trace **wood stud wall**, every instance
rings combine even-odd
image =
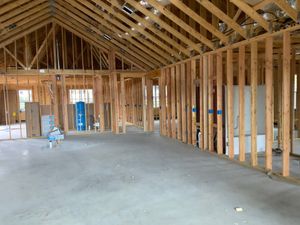
[[[275,37],[271,36],[258,40],[254,40],[249,43],[219,51],[207,53],[189,60],[166,67],[161,70],[160,84],[160,131],[161,135],[167,136],[185,143],[196,145],[202,150],[213,152],[223,156],[228,148],[227,155],[229,159],[237,160],[243,163],[249,163],[252,167],[262,166],[268,171],[272,171],[273,138],[275,109],[274,108],[274,86],[275,78],[274,73],[278,73],[281,82],[277,83],[282,91],[282,112],[278,114],[282,125],[282,143],[283,149],[281,174],[286,177],[291,173],[289,164],[291,148],[291,103],[291,87],[291,76],[300,69],[291,68],[291,33],[287,31],[281,36],[283,45],[281,58],[280,49],[274,53],[273,41]],[[266,134],[265,141],[265,165],[259,165],[257,143],[257,93],[258,85],[265,85],[265,130]],[[245,94],[244,88],[250,85],[251,95],[251,142],[250,161],[246,157],[245,122]],[[238,104],[239,118],[239,146],[234,145],[234,130],[233,111],[235,104]],[[233,96],[234,92],[234,85],[238,85],[239,102],[234,102]],[[237,146],[240,154],[236,155],[234,150]],[[197,128],[200,132],[198,143]],[[226,128],[228,132],[227,137],[224,136]],[[229,122],[225,124],[225,115]],[[274,60],[278,61],[277,65],[273,64]],[[171,126],[171,133],[168,132]]]

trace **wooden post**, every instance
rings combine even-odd
[[[161,106],[161,115],[160,122],[162,127],[161,134],[165,136],[166,136],[166,85],[165,87],[166,81],[166,73],[165,69],[162,69],[161,74],[161,102],[160,100]]]
[[[200,135],[199,148],[203,150],[204,150],[204,112],[203,105],[204,107],[203,100],[204,100],[203,93],[204,93],[203,88],[203,73],[204,75],[203,66],[203,57],[201,56],[199,60],[199,70],[200,74],[199,75],[200,79],[199,90],[199,106],[200,124]]]
[[[166,68],[167,74],[166,73],[167,85],[167,136],[170,137],[172,136],[171,123],[171,103],[172,105],[171,100],[171,70],[169,67],[167,70]]]
[[[191,98],[192,116],[192,143],[195,147],[197,139],[196,134],[197,136],[196,121],[197,110],[196,107],[196,86],[195,82],[196,76],[196,60],[195,59],[191,60]]]
[[[154,131],[154,122],[153,105],[153,80],[151,79],[147,79],[147,105],[148,113],[147,111],[148,121],[148,130],[150,131]]]
[[[119,134],[119,108],[118,87],[118,83],[116,70],[115,59],[115,51],[112,49],[110,49],[109,56],[109,61],[110,77],[111,93],[111,97],[112,103],[111,101],[112,109],[112,131],[116,133],[117,134]]]
[[[299,139],[300,135],[300,66],[298,66],[300,65],[296,66],[297,82],[297,96],[296,100],[297,98],[296,105],[297,103],[296,108],[296,113],[295,117],[297,120],[298,137]]]
[[[290,148],[292,154],[293,152],[293,144],[294,136],[295,118],[294,102],[295,84],[296,65],[296,50],[294,47],[291,51],[291,70],[290,68],[291,73],[291,77],[290,81],[291,85],[290,106],[291,106],[290,115],[290,133],[291,141]]]
[[[282,111],[283,109],[282,116],[282,127],[283,149],[283,154],[282,175],[285,176],[289,176],[290,172],[289,170],[290,146],[291,139],[290,134],[290,109],[291,111],[290,100],[291,91],[290,82],[291,70],[290,66],[291,60],[291,46],[290,33],[289,31],[285,31],[283,35],[283,62],[282,91]]]
[[[176,97],[175,93],[176,89],[175,84],[175,67],[172,67],[171,70],[171,116],[172,120],[171,121],[171,134],[172,138],[176,139]]]
[[[181,69],[179,64],[177,65],[176,66],[176,103],[177,103],[176,107],[177,115],[177,139],[181,141],[182,139],[182,121],[181,114],[182,116],[181,109]]]
[[[283,87],[282,85],[283,81],[283,75],[282,77],[283,71],[283,60],[282,55],[283,54],[279,53],[278,63],[277,80],[277,91],[278,89],[277,98],[277,111],[278,117],[277,115],[278,125],[278,146],[279,148],[283,148],[283,142],[282,137],[283,133],[282,129],[283,125],[282,117],[283,105],[283,95],[282,97]]]
[[[99,76],[98,79],[98,83],[97,87],[99,94],[98,92],[99,102],[99,112],[100,128],[100,132],[104,132],[105,128],[105,126],[104,119],[105,121],[104,114],[104,99],[103,84],[103,80],[102,76]]]
[[[265,125],[266,132],[265,145],[265,155],[266,159],[265,162],[265,166],[266,170],[272,170],[272,157],[273,135],[273,109],[274,105],[273,98],[273,37],[270,37],[265,39],[265,83],[266,87],[265,102],[265,120],[266,118]]]
[[[239,47],[239,161],[244,162],[245,160],[245,99],[244,95],[245,83],[245,47],[244,45]]]
[[[182,120],[182,142],[186,143],[187,141],[187,131],[186,114],[186,76],[185,63],[182,63],[181,66],[181,104],[182,110],[181,108]]]
[[[217,100],[217,152],[219,155],[223,154],[223,92],[222,88],[223,80],[223,63],[222,52],[218,52],[217,55]]]
[[[203,95],[203,134],[203,150],[207,150],[209,146],[208,145],[208,56],[203,56]]]
[[[132,79],[131,83],[132,82],[131,96],[132,102],[132,121],[134,125],[136,125],[137,119],[137,110],[136,95],[136,79]]]
[[[57,84],[56,75],[52,75],[51,77],[52,83],[52,95],[53,93],[52,105],[53,113],[55,122],[55,126],[59,126],[59,112],[58,99],[57,88]]]
[[[147,112],[146,97],[145,92],[146,94],[146,79],[144,75],[142,78],[142,96],[143,114],[142,119],[143,117],[143,124],[144,132],[147,132],[148,131],[147,116]]]
[[[63,123],[64,131],[66,134],[69,130],[68,119],[68,100],[66,86],[66,80],[65,75],[63,75],[61,76],[62,86],[61,84],[62,92],[62,105],[63,119]]]
[[[233,51],[232,49],[228,49],[227,52],[227,120],[228,140],[228,154],[230,159],[233,159],[234,157],[234,129],[233,113],[233,103],[234,105],[233,98],[234,95],[233,90],[233,66],[232,57]]]
[[[214,151],[214,142],[213,127],[214,123],[213,118],[214,114],[213,105],[213,80],[214,72],[213,74],[214,66],[213,62],[214,58],[214,54],[210,54],[208,58],[208,148],[210,152]]]
[[[187,122],[187,140],[188,144],[192,144],[192,118],[191,95],[191,61],[189,61],[185,64],[187,65],[186,82],[186,104]]]
[[[122,117],[122,132],[125,133],[126,133],[126,101],[125,84],[125,80],[123,75],[121,75],[121,101]]]
[[[252,42],[251,45],[251,165],[253,166],[257,166],[257,86],[258,66],[258,43],[256,42]]]

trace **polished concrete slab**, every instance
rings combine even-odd
[[[8,141],[0,141],[0,224],[11,225],[125,225],[164,225],[168,224],[177,225],[210,225],[241,224],[266,225],[299,224],[300,218],[300,187],[268,178],[265,174],[241,166],[229,161],[220,159],[185,144],[155,134],[135,133],[123,135],[100,134],[70,136],[61,144],[50,150],[47,141],[43,139]],[[243,207],[243,212],[235,212],[235,207]]]

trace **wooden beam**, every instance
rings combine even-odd
[[[229,43],[228,42],[228,37],[222,33],[216,28],[210,24],[207,20],[200,16],[193,10],[181,1],[175,0],[170,0],[170,2],[191,18],[197,22],[199,24],[218,38],[225,44]]]
[[[297,11],[293,8],[292,8],[288,2],[284,0],[274,0],[273,2],[280,8],[291,18],[296,22],[297,22],[297,16],[298,18]]]
[[[69,126],[68,121],[69,121],[68,116],[68,98],[66,84],[66,79],[64,75],[62,75],[61,78],[61,85],[62,101],[62,105],[63,121],[63,125],[64,131],[66,134],[69,130]]]
[[[270,37],[265,40],[265,83],[266,87],[265,106],[265,119],[266,117],[265,125],[266,133],[265,144],[266,142],[265,149],[265,155],[266,159],[265,162],[265,166],[266,170],[272,170],[272,158],[273,136],[273,117],[274,113],[273,110],[274,106],[273,95],[273,45],[273,39],[274,38]]]
[[[246,148],[245,141],[245,93],[244,95],[245,89],[245,46],[240,46],[239,49],[239,161],[244,162],[245,160],[245,146]]]
[[[2,48],[6,51],[4,52],[7,52],[21,67],[25,70],[26,70],[26,66],[19,60],[18,60],[16,56],[12,53],[5,47]]]
[[[171,68],[167,68],[169,69],[166,69],[166,77],[167,83],[166,81],[167,91],[167,136],[170,137],[172,136],[171,121],[171,114],[172,116],[171,109],[171,78]]]
[[[150,4],[158,10],[172,21],[182,28],[205,45],[211,49],[214,49],[214,47],[213,43],[204,36],[191,27],[186,23],[171,12],[165,7],[156,1],[154,0],[148,0],[149,4]]]
[[[148,131],[154,131],[154,121],[153,104],[153,80],[148,78],[147,79],[147,108],[148,126]]]
[[[105,124],[104,122],[105,118],[104,115],[104,99],[103,84],[103,80],[102,76],[99,76],[97,80],[98,80],[97,86],[99,99],[99,112],[100,128],[100,132],[104,132],[105,128]]]
[[[217,152],[219,155],[223,154],[223,60],[222,53],[220,52],[218,53],[217,54],[217,72],[216,70],[217,76]]]
[[[273,2],[275,0],[262,0],[262,1],[253,6],[253,9],[256,11],[263,8],[267,5]]]
[[[291,124],[290,123],[290,109],[291,111],[290,99],[291,91],[290,80],[291,72],[290,74],[291,68],[291,41],[290,32],[287,31],[283,33],[283,63],[282,86],[282,122],[282,134],[283,142],[282,171],[282,175],[285,176],[289,176],[290,172],[290,147],[291,143],[290,128]]]
[[[191,61],[190,61],[186,63],[186,105],[187,123],[187,142],[188,144],[192,144],[192,114],[191,97]]]
[[[177,127],[177,139],[181,141],[182,139],[182,129],[181,106],[181,68],[179,64],[175,66],[176,68],[176,103]]]
[[[243,37],[246,38],[246,34],[245,30],[241,29],[243,28],[231,18],[227,15],[220,9],[211,2],[208,0],[196,0],[199,4],[205,8],[215,16],[219,18],[219,19],[223,21],[230,27],[237,32]]]
[[[258,44],[257,42],[253,42],[252,44],[251,42],[251,165],[253,166],[257,166],[257,115],[257,87],[258,67]]]
[[[204,148],[204,105],[203,103],[204,99],[203,95],[204,91],[203,92],[204,87],[203,82],[204,78],[203,61],[203,56],[201,56],[199,60],[199,73],[200,71],[199,78],[200,81],[199,86],[199,106],[200,124],[200,139],[198,145],[199,143],[199,148],[203,150]]]
[[[214,126],[214,114],[213,95],[213,88],[214,70],[214,55],[212,54],[208,56],[208,147],[209,151],[213,152],[214,150],[214,130],[213,132]]]
[[[164,46],[161,44],[165,43],[169,43],[172,47],[176,47],[181,49],[181,46],[175,41],[162,32],[159,32],[159,29],[155,28],[156,27],[151,24],[148,26],[145,25],[149,23],[149,21],[144,19],[141,17],[137,16],[136,12],[129,15],[137,21],[139,21],[139,24],[135,25],[135,29],[142,34],[146,36],[152,41],[156,43],[170,53],[175,57],[180,60],[181,58],[179,51],[175,50],[174,48],[170,48],[169,45]],[[165,41],[166,42],[162,42],[158,39],[156,39],[156,36],[149,36],[149,33],[144,34],[145,30],[144,27],[146,27],[159,37]],[[115,0],[111,0],[112,5],[117,7],[121,10],[123,10],[122,5],[119,1]],[[186,49],[183,48],[183,51],[186,52]]]
[[[203,94],[202,92],[203,98],[203,135],[204,143],[203,150],[208,150],[209,146],[208,139],[208,101],[208,66],[209,68],[208,61],[208,56],[204,56],[203,59]]]
[[[148,131],[147,114],[147,109],[146,100],[147,102],[146,95],[146,79],[145,77],[146,76],[142,77],[142,100],[143,114],[142,119],[143,117],[143,124],[144,132],[147,132]]]
[[[228,135],[227,133],[228,141],[228,155],[230,159],[234,159],[234,126],[233,109],[234,105],[233,98],[234,95],[233,90],[233,61],[232,57],[233,51],[232,49],[228,49],[227,52],[227,127]]]
[[[143,13],[144,15],[149,17],[149,19],[150,19],[158,24],[167,31],[175,37],[179,38],[181,41],[185,43],[190,47],[199,53],[201,53],[199,46],[184,35],[168,24],[161,19],[160,16],[156,15],[155,15],[150,11],[144,7],[140,5],[140,3],[136,1],[132,0],[128,0],[126,1],[136,9]]]
[[[171,135],[173,139],[176,139],[176,94],[176,88],[175,84],[176,80],[175,73],[175,67],[172,67],[171,70],[171,107]]]
[[[45,47],[46,46],[46,42],[47,42],[49,38],[52,34],[54,28],[52,27],[49,32],[46,36],[45,39],[38,50],[37,51],[29,66],[29,69],[31,69],[33,65],[39,56],[39,55]]]
[[[245,2],[240,0],[230,0],[230,1],[243,11],[250,17],[259,24],[267,31],[269,31],[269,25],[267,21],[250,6]]]
[[[181,105],[182,125],[182,142],[186,143],[187,141],[187,125],[186,108],[186,67],[185,63],[182,63],[181,66]]]
[[[161,134],[165,136],[166,136],[167,132],[166,131],[166,70],[164,69],[162,69],[161,74],[161,78],[160,76],[161,82],[161,91],[160,89],[161,97],[160,103],[161,105],[161,116],[160,120],[161,126]]]
[[[191,101],[192,119],[192,129],[191,127],[192,133],[192,143],[195,147],[196,146],[197,138],[197,129],[196,124],[197,116],[196,99],[196,85],[195,81],[196,77],[196,60],[191,60]]]
[[[52,106],[55,123],[55,126],[59,126],[60,125],[59,122],[59,109],[58,100],[58,96],[57,92],[58,92],[57,88],[57,84],[56,75],[52,75],[51,78],[52,82],[51,86],[52,86],[51,90],[52,88]]]
[[[115,60],[115,52],[112,48],[109,54],[109,60],[110,78],[111,98],[112,101],[111,104],[112,126],[112,131],[117,134],[119,134],[119,110],[118,85]]]
[[[121,97],[120,95],[121,99],[121,103],[122,117],[122,132],[125,133],[126,133],[126,118],[127,120],[126,111],[126,98],[125,85],[125,81],[124,76],[121,75]]]

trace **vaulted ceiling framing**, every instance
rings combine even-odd
[[[188,58],[192,56],[223,47],[267,32],[271,33],[280,29],[286,28],[286,24],[292,25],[298,22],[299,0],[263,0],[259,1],[249,0],[162,0],[86,0],[82,1],[76,0],[1,0],[0,5],[0,48],[3,48],[16,40],[41,28],[50,23],[55,23],[87,41],[104,52],[115,49],[117,55],[136,65],[140,69],[150,71]],[[283,17],[286,23],[280,23]]]

